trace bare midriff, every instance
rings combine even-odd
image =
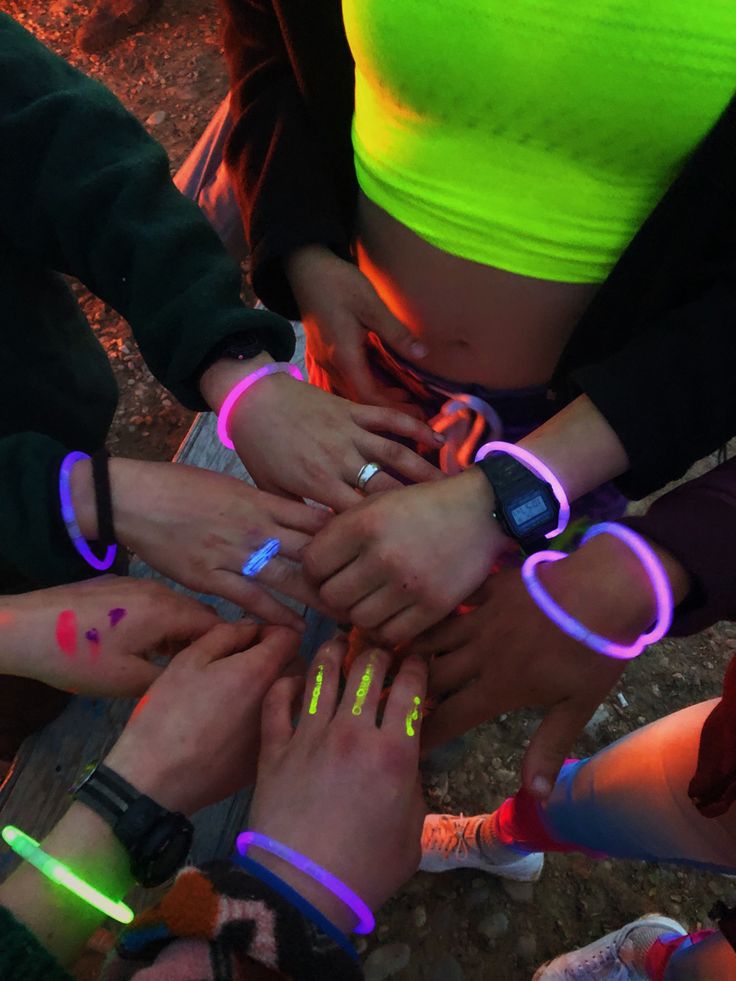
[[[425,241],[361,194],[359,199],[356,246],[359,265],[387,306],[427,347],[430,354],[416,363],[419,368],[455,382],[479,384],[492,389],[513,389],[545,384],[550,379],[564,347],[575,326],[598,288],[597,284],[556,282],[523,276],[448,254]]]

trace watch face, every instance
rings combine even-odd
[[[546,494],[539,489],[535,489],[514,499],[508,506],[507,519],[515,535],[521,538],[532,535],[535,529],[544,526],[555,517],[554,507],[550,502]]]
[[[161,884],[173,876],[183,865],[190,849],[193,833],[192,825],[181,815],[171,813],[156,827],[155,831],[151,834],[142,849],[137,862],[138,867],[135,871],[136,878],[145,886],[153,886]]]

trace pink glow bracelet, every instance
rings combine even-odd
[[[670,585],[661,563],[649,545],[628,528],[609,522],[604,522],[589,529],[580,544],[601,533],[612,533],[631,547],[641,560],[654,590],[657,609],[655,623],[651,630],[643,634],[630,646],[618,644],[591,631],[568,613],[548,594],[536,576],[536,567],[541,563],[557,561],[566,557],[566,553],[555,551],[542,551],[528,557],[522,567],[522,577],[530,595],[539,608],[565,633],[598,653],[617,659],[632,659],[642,653],[645,648],[663,637],[671,625],[674,604]]]
[[[367,934],[373,931],[375,924],[373,913],[360,897],[351,890],[340,880],[305,856],[269,837],[253,831],[244,831],[236,838],[236,846],[239,853],[246,858],[248,846],[255,845],[275,855],[311,877],[331,892],[355,913],[359,921],[353,932],[357,934]]]
[[[75,465],[82,460],[91,458],[86,454],[78,451],[73,451],[66,456],[62,462],[59,474],[59,496],[62,517],[68,533],[74,547],[84,560],[93,568],[99,571],[104,571],[110,568],[115,559],[117,549],[115,545],[108,547],[103,558],[98,558],[91,550],[81,531],[77,522],[72,497],[70,484],[72,471]]]
[[[289,373],[295,380],[304,381],[302,373],[296,365],[283,362],[274,362],[261,367],[238,382],[227,395],[220,409],[217,428],[218,435],[222,444],[229,449],[234,449],[234,444],[229,435],[228,430],[229,418],[238,400],[251,386],[266,376],[277,373]]]
[[[549,484],[559,504],[558,526],[544,536],[548,539],[553,538],[562,533],[567,527],[570,515],[570,509],[568,497],[560,481],[548,466],[529,451],[515,444],[499,441],[485,443],[477,452],[474,459],[476,463],[495,452],[502,452],[515,458],[539,478]]]

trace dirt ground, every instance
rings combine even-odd
[[[552,856],[538,885],[504,887],[501,882],[472,871],[416,878],[379,914],[377,932],[361,947],[369,957],[369,980],[385,977],[380,963],[404,964],[393,975],[405,981],[510,981],[529,979],[535,967],[549,956],[584,943],[645,912],[659,911],[678,918],[690,928],[708,925],[708,912],[716,898],[736,902],[735,885],[722,877],[637,862],[596,862],[582,857]],[[158,12],[137,32],[102,56],[85,56],[74,48],[74,33],[92,4],[73,0],[0,0],[0,9],[13,15],[61,55],[109,86],[167,148],[174,168],[183,161],[226,90],[226,74],[220,43],[220,25],[216,0],[164,0]],[[623,684],[611,695],[578,746],[579,753],[590,753],[643,724],[689,704],[718,694],[725,666],[736,645],[736,626],[719,626],[685,642],[666,641],[630,667]],[[113,363],[122,395],[110,445],[115,453],[153,459],[169,459],[192,420],[151,378],[140,358],[128,328],[112,311],[80,290],[85,310]],[[535,723],[532,713],[518,713],[476,730],[461,761],[429,779],[428,800],[434,810],[470,813],[490,810],[515,788],[519,760]]]

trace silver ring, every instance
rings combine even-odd
[[[378,463],[372,462],[368,462],[362,466],[357,476],[355,483],[356,490],[364,491],[368,482],[378,473],[383,469]]]

